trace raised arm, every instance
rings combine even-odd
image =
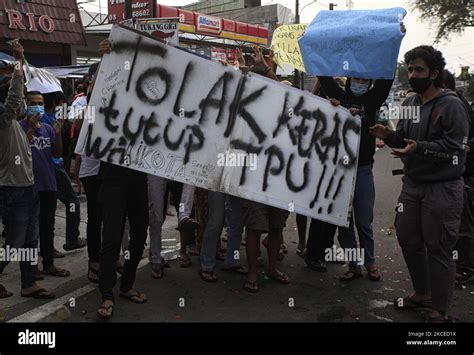
[[[14,65],[9,68],[13,72],[13,76],[5,103],[4,112],[0,116],[0,129],[7,128],[13,120],[16,120],[18,113],[18,109],[22,103],[23,95],[24,76],[23,72],[24,50],[20,43],[18,41],[13,43],[13,51],[16,61]]]

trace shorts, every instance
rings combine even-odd
[[[246,229],[268,232],[273,229],[283,229],[286,225],[286,221],[290,213],[291,212],[252,201],[245,201],[243,208],[243,223]]]

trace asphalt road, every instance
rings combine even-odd
[[[327,273],[320,273],[306,268],[303,261],[295,252],[298,240],[294,215],[291,215],[284,233],[285,242],[289,251],[282,264],[282,270],[288,273],[292,281],[290,285],[280,285],[265,277],[264,268],[261,269],[259,294],[250,294],[241,289],[246,277],[219,271],[219,281],[214,284],[204,283],[198,275],[199,268],[198,257],[193,257],[193,266],[186,269],[180,268],[177,261],[171,261],[162,280],[151,279],[149,262],[144,259],[137,273],[136,288],[147,295],[148,301],[145,305],[133,304],[117,297],[114,315],[112,322],[169,322],[198,321],[306,322],[418,322],[422,319],[414,313],[396,311],[392,305],[392,300],[411,292],[411,283],[394,231],[390,228],[393,224],[396,202],[401,186],[401,177],[392,177],[391,170],[401,168],[401,162],[392,158],[387,147],[377,152],[374,169],[376,185],[376,198],[374,228],[376,244],[376,256],[383,278],[381,282],[372,282],[365,278],[342,284],[336,277],[346,270],[344,266],[330,265]],[[60,299],[49,302],[19,298],[19,271],[17,266],[8,266],[5,275],[0,275],[0,282],[17,295],[9,299],[1,300],[1,307],[11,321],[38,321],[97,322],[96,311],[100,303],[100,295],[96,285],[90,284],[86,278],[87,254],[84,249],[70,253],[63,259],[57,260],[57,265],[71,270],[72,276],[66,279],[48,278],[41,284],[55,291]],[[455,289],[452,314],[456,320],[474,322],[474,284],[470,283],[466,289]],[[163,238],[172,244],[177,235],[175,218],[168,218],[164,228]],[[56,244],[59,248],[63,244],[64,228],[64,213],[61,209],[58,213]],[[85,224],[81,223],[81,231],[85,236]],[[83,200],[83,218],[85,222],[85,204]],[[241,254],[245,260],[245,252],[243,247]]]

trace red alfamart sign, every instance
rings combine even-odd
[[[54,20],[47,15],[43,15],[37,16],[34,13],[30,12],[25,13],[25,16],[19,11],[11,9],[4,9],[8,17],[8,23],[10,29],[30,31],[35,32],[39,29],[46,33],[51,33],[55,30],[56,26]]]

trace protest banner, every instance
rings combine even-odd
[[[275,30],[273,35],[271,47],[274,53],[274,59],[278,66],[282,67],[285,63],[296,69],[304,73],[305,69],[298,42],[298,40],[305,32],[307,28],[307,24],[294,24],[292,25],[282,25]]]
[[[371,79],[393,79],[395,74],[396,66],[402,40],[404,36],[400,29],[400,25],[407,12],[402,8],[388,8],[390,9],[368,10],[321,11],[312,21],[299,43],[306,71],[309,75],[355,77]]]
[[[62,91],[61,83],[54,75],[45,69],[37,68],[25,62],[23,68],[25,75],[25,85],[28,91],[37,91],[43,94]],[[16,61],[12,56],[11,59],[0,59],[0,63],[1,63],[3,67],[9,65],[15,65]]]
[[[232,67],[226,67],[161,42],[146,34],[116,25],[110,33],[114,51],[104,55],[90,101],[95,120],[85,119],[75,152],[125,167],[215,191],[219,191],[305,215],[342,226],[348,226],[357,166],[361,125],[359,116],[353,117],[347,109],[332,106],[327,100],[254,74],[243,75]]]

